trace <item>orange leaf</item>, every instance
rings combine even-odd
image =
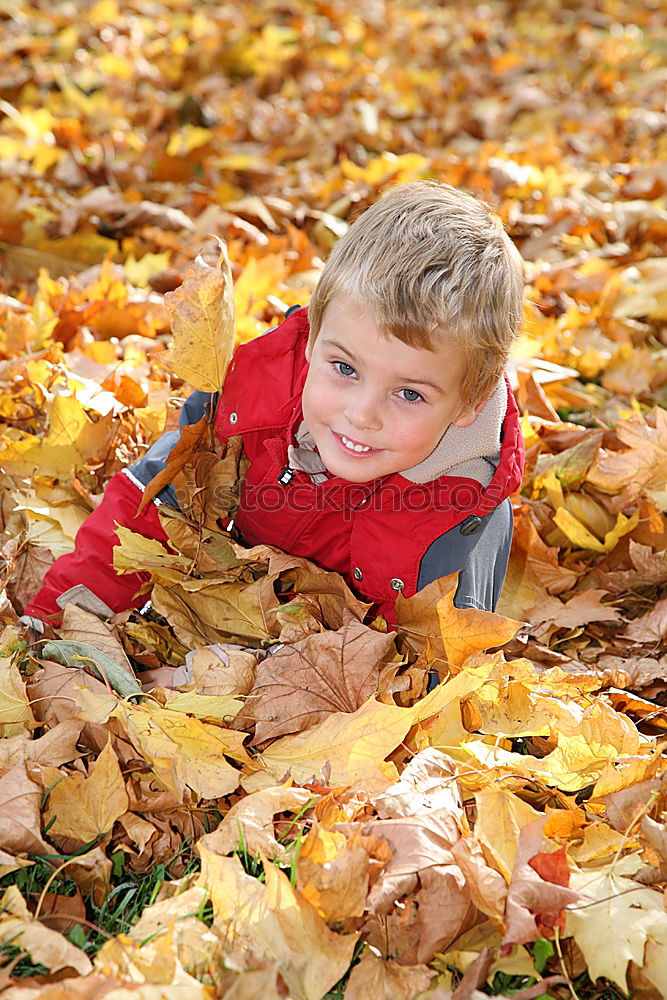
[[[437,608],[441,633],[450,668],[459,669],[470,655],[494,647],[502,646],[512,638],[521,627],[522,623],[491,612],[468,608],[460,610],[453,605],[454,598],[455,586],[438,601]]]

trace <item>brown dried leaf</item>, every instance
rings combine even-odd
[[[344,1000],[400,1000],[412,1000],[419,993],[427,989],[434,974],[426,965],[404,966],[392,960],[384,960],[373,952],[367,949],[359,962],[352,970],[344,994]]]
[[[0,778],[0,850],[13,855],[30,854],[42,855],[52,853],[52,848],[42,840],[41,830],[40,807],[43,791],[31,778],[23,761],[14,766]]]
[[[157,473],[145,488],[137,513],[141,512],[165,487],[172,483],[178,474],[192,458],[195,453],[208,436],[210,425],[205,414],[196,424],[185,424],[180,427],[180,437],[168,455],[164,469]]]
[[[581,898],[580,893],[556,882],[548,881],[540,876],[533,864],[537,855],[553,850],[553,846],[549,847],[543,833],[544,825],[548,817],[542,816],[521,828],[517,848],[516,861],[511,877],[507,899],[504,944],[529,942],[544,934],[545,927],[560,926],[564,907],[579,902]]]
[[[135,676],[129,660],[120,643],[113,634],[109,626],[95,615],[69,602],[64,608],[61,628],[58,630],[62,638],[82,642],[107,655],[132,676]]]
[[[396,957],[400,964],[428,962],[480,918],[464,876],[451,851],[461,835],[455,818],[444,809],[394,820],[373,821],[364,828],[364,833],[387,839],[394,855],[369,894],[368,908],[371,915],[364,924],[363,932],[367,941],[386,955]]]
[[[281,649],[258,664],[255,683],[248,700],[247,716],[256,722],[254,744],[309,728],[334,711],[354,712],[376,691],[380,668],[380,662],[393,644],[394,633],[378,633],[352,618],[336,632],[317,633]]]
[[[309,903],[291,886],[288,878],[272,864],[267,862],[264,866],[266,885],[244,872],[238,858],[224,858],[202,849],[202,868],[200,882],[211,894],[216,926],[232,944],[278,962],[281,973],[289,989],[301,1000],[319,1000],[342,976],[350,964],[357,938],[356,934],[340,935],[331,931]]]
[[[667,598],[662,598],[649,613],[632,621],[623,632],[623,637],[636,642],[658,644],[662,643],[667,637]]]

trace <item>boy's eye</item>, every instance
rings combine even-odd
[[[416,402],[424,399],[421,394],[414,390],[405,388],[399,391],[400,394],[404,394],[400,397],[408,402]]]
[[[352,366],[345,362],[334,362],[334,366],[340,375],[347,377],[349,377],[355,374],[355,370]]]

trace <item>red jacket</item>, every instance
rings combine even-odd
[[[308,366],[304,355],[308,332],[307,309],[299,309],[276,330],[236,349],[215,416],[215,428],[221,440],[241,433],[249,462],[235,524],[249,544],[265,543],[309,559],[327,569],[339,572],[362,599],[373,602],[391,623],[395,622],[394,604],[398,588],[408,597],[416,592],[421,560],[431,543],[472,515],[482,516],[491,512],[521,484],[524,455],[516,405],[509,389],[499,464],[487,488],[471,479],[447,475],[422,485],[410,482],[399,473],[362,485],[335,478],[315,486],[306,473],[288,470],[288,448],[302,419],[301,396]],[[151,538],[166,539],[152,503],[136,518],[141,492],[122,472],[110,481],[103,502],[78,531],[75,553],[60,558],[46,576],[44,586],[25,612],[45,620],[57,620],[61,612],[55,599],[75,583],[84,583],[114,611],[141,606],[147,597],[136,598],[136,590],[148,579],[147,574],[115,575],[112,566],[115,521]]]

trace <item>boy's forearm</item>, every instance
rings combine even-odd
[[[89,591],[113,613],[141,606],[147,601],[146,595],[138,596],[138,591],[149,578],[148,573],[117,574],[113,567],[113,548],[117,544],[116,525],[120,524],[143,536],[165,542],[166,535],[160,523],[156,507],[150,503],[137,517],[137,511],[142,495],[141,491],[124,473],[118,473],[110,480],[101,504],[87,519],[77,533],[74,551],[59,558],[47,573],[42,587],[25,609],[25,614],[40,619],[49,624],[57,625],[61,620],[65,595],[79,585]]]
[[[118,575],[113,568],[113,548],[117,544],[116,525],[121,525],[145,537],[165,542],[167,538],[160,524],[155,504],[150,503],[137,515],[144,488],[156,474],[164,468],[170,452],[180,435],[178,430],[164,433],[140,460],[110,480],[101,504],[86,520],[77,534],[74,551],[58,559],[45,576],[43,586],[25,609],[25,615],[56,625],[60,623],[63,607],[69,597],[100,616],[142,606],[148,597],[137,593],[150,577],[146,572]],[[205,412],[213,415],[218,395],[194,391],[185,402],[179,417],[179,426],[197,422]],[[162,491],[164,502],[178,505],[171,486]]]

